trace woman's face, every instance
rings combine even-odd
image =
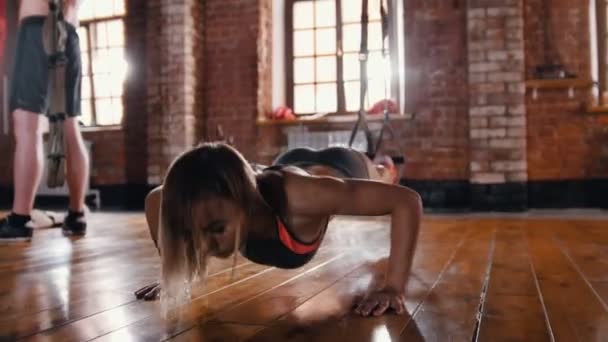
[[[202,230],[204,236],[207,240],[210,255],[222,258],[226,258],[235,252],[235,239],[237,231],[241,232],[240,241],[237,242],[240,247],[243,237],[243,227],[246,215],[235,202],[227,199],[219,198],[205,199],[197,206],[196,213],[196,221],[198,224],[198,228]]]

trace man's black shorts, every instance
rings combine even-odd
[[[49,107],[48,85],[49,69],[49,59],[44,49],[42,30],[46,16],[31,16],[23,19],[19,28],[11,84],[10,107],[11,112],[17,109],[21,109],[36,113],[45,114]],[[71,117],[80,115],[81,101],[81,59],[79,39],[74,25],[66,23],[68,34],[66,44],[66,53],[67,61],[65,78],[66,114]]]

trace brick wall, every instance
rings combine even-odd
[[[434,196],[437,184],[457,182],[458,199],[465,202],[478,195],[492,195],[492,186],[501,186],[500,196],[509,197],[516,190],[518,200],[524,200],[526,186],[513,188],[517,184],[563,180],[604,179],[608,177],[608,120],[606,115],[595,116],[584,114],[583,105],[590,95],[588,90],[577,90],[571,99],[564,90],[541,91],[536,99],[525,93],[524,80],[533,77],[533,67],[546,61],[562,63],[570,71],[584,78],[590,75],[587,1],[553,0],[547,12],[540,0],[506,0],[406,0],[404,4],[405,39],[406,109],[417,114],[415,121],[394,123],[395,127],[405,146],[407,165],[404,176],[408,182],[430,184],[426,199]],[[274,125],[260,126],[255,122],[258,116],[271,110],[271,59],[272,43],[271,0],[209,0],[204,2],[192,0],[129,0],[127,21],[127,49],[131,74],[125,86],[125,118],[123,130],[86,132],[85,137],[94,142],[92,182],[99,185],[159,184],[169,162],[180,152],[201,140],[214,140],[216,125],[222,125],[226,134],[235,138],[236,145],[250,159],[269,162],[285,143],[282,128]],[[13,173],[9,162],[0,167],[0,185],[10,185]],[[552,44],[545,44],[545,26],[539,19],[548,12],[551,17],[550,34]],[[11,139],[0,136],[0,155],[12,155]],[[324,130],[348,127],[321,124],[314,129]]]
[[[127,157],[125,139],[125,130],[109,130],[86,132],[82,133],[84,138],[92,143],[91,174],[91,184],[94,186],[101,186],[121,184],[127,183],[127,163],[126,159]]]
[[[12,64],[16,36],[15,35],[17,23],[17,11],[15,2],[9,1],[4,3],[6,12],[4,15],[5,19],[5,49],[1,63],[2,77],[8,73]],[[0,186],[5,187],[10,187],[12,184],[13,175],[12,166],[13,160],[12,156],[14,147],[13,146],[13,139],[11,135],[5,135],[0,132],[0,154],[3,158],[3,162],[0,163]],[[9,95],[7,89],[2,89],[2,98]],[[13,122],[9,121],[9,126],[11,126]],[[0,111],[4,111],[4,108],[0,108]],[[3,125],[0,122],[0,127]]]
[[[468,135],[467,108],[468,104],[466,30],[466,6],[462,1],[424,0],[404,1],[405,42],[406,106],[407,111],[416,113],[415,122],[397,124],[402,138],[405,144],[405,154],[408,160],[405,177],[411,179],[460,180],[468,179]]]
[[[257,129],[256,120],[260,112],[271,110],[271,31],[271,1],[267,0],[244,1],[232,0],[210,0],[205,2],[205,51],[206,61],[203,73],[205,81],[205,126],[208,139],[214,139],[217,125],[221,125],[227,135],[234,137],[236,146],[249,158],[255,159],[257,155]]]
[[[587,96],[586,92],[578,91],[574,98],[570,99],[566,94],[566,90],[540,91],[537,100],[532,99],[529,95],[527,106],[529,111],[528,126],[532,132],[528,139],[528,151],[529,179],[533,181],[556,180],[569,180],[608,177],[608,120],[603,116],[595,116],[584,113],[581,104]]]
[[[521,183],[527,180],[525,83],[523,11],[523,0],[488,1],[484,0],[469,0],[468,5],[468,56],[469,96],[470,180],[472,184],[472,207],[493,209],[499,207],[525,207],[527,200],[526,186]]]
[[[12,185],[12,181],[13,177],[12,172],[13,156],[12,158],[14,147],[12,138],[8,136],[4,135],[0,135],[0,156],[3,156],[4,160],[1,164],[0,171],[0,186],[4,187],[8,187]]]
[[[470,85],[469,99],[470,139],[471,153],[470,160],[471,182],[484,184],[526,180],[526,144],[524,76],[523,11],[521,1],[510,1],[494,2],[488,5],[486,1],[469,1],[468,24],[469,79]]]
[[[147,184],[147,175],[145,165],[147,165],[147,111],[146,98],[147,94],[146,52],[146,14],[147,7],[145,0],[128,0],[127,5],[127,14],[125,26],[126,44],[126,53],[129,64],[129,75],[125,85],[124,107],[125,111],[123,119],[124,130],[125,160],[125,165],[118,166],[125,169],[126,182],[132,184]],[[108,182],[108,184],[123,184],[115,179],[100,179],[99,181]]]
[[[173,159],[186,149],[194,146],[196,139],[197,115],[195,111],[196,79],[195,73],[196,69],[194,49],[197,36],[192,9],[196,2],[192,0],[155,0],[146,2],[147,20],[147,72],[148,148],[147,179],[149,184],[160,184],[165,171]]]
[[[529,91],[526,102],[527,109],[528,143],[528,176],[531,181],[558,181],[608,177],[608,137],[606,131],[608,124],[606,116],[596,116],[585,113],[585,104],[591,96],[589,89],[578,89],[569,97],[567,88],[560,90],[539,90],[535,99]],[[587,1],[554,0],[549,10],[550,24],[546,25],[541,21],[540,14],[547,12],[543,7],[541,0],[528,0],[525,7],[526,67],[528,78],[534,78],[534,68],[538,65],[549,63],[563,64],[567,71],[583,79],[589,79],[591,74],[588,5]],[[545,37],[551,38],[548,45]]]
[[[557,63],[565,65],[569,71],[583,77],[589,77],[590,73],[589,1],[551,0],[551,8],[544,9],[544,0],[525,0],[525,37],[526,71],[528,79],[534,78],[534,67],[540,64],[551,63]],[[548,18],[549,23],[542,19]]]

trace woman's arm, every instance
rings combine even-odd
[[[388,268],[383,291],[403,294],[411,266],[422,213],[422,202],[419,195],[409,188],[370,181],[356,180],[343,180],[327,177],[308,177],[291,174],[286,174],[286,188],[289,201],[289,211],[296,215],[310,215],[314,216],[329,215],[361,215],[368,216],[391,215],[391,239]],[[372,312],[376,314],[384,312],[388,307],[385,302],[380,302],[375,305],[368,303],[359,309],[364,316]]]

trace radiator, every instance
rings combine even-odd
[[[348,144],[351,132],[350,130],[311,132],[306,126],[289,127],[285,131],[288,142],[286,149],[290,150],[295,148],[306,147],[314,149],[321,149],[335,146],[348,147]],[[355,137],[352,148],[361,151],[366,151],[367,143],[363,132],[359,131]]]

